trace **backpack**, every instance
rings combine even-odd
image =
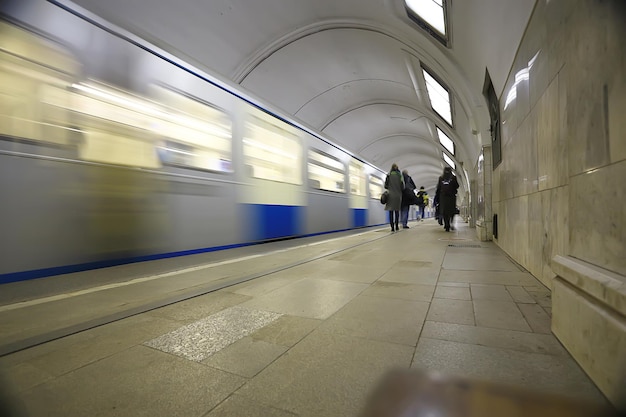
[[[424,193],[420,191],[420,192],[417,193],[416,198],[416,204],[419,206],[424,205]]]
[[[456,193],[456,188],[455,190],[452,184],[453,177],[451,177],[447,179],[442,178],[441,181],[441,186],[440,190],[442,195],[446,195],[448,196],[455,195]]]

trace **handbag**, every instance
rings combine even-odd
[[[388,191],[385,191],[381,194],[380,199],[381,204],[386,204],[388,200],[389,196],[389,195]]]

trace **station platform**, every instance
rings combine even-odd
[[[0,297],[0,364],[5,398],[16,416],[346,416],[360,416],[373,390],[390,370],[425,371],[525,389],[604,407],[609,403],[550,332],[550,291],[491,242],[477,242],[474,230],[461,223],[449,234],[431,218],[421,222],[410,221],[410,228],[391,234],[387,226],[135,264],[3,285]]]

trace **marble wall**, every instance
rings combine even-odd
[[[474,169],[475,172],[472,190],[473,194],[472,198],[477,203],[472,206],[476,208],[473,214],[475,220],[475,224],[470,226],[476,226],[477,236],[481,241],[490,241],[493,237],[492,183],[492,159],[491,146],[483,146],[479,159]]]
[[[552,330],[606,396],[617,405],[623,388],[622,375],[626,375],[626,360],[622,352],[626,341],[626,172],[626,0],[538,0],[505,87],[500,97],[502,122],[502,162],[493,172],[493,212],[498,215],[498,245],[553,291]]]
[[[626,100],[626,2],[619,0],[538,0],[500,99],[502,120],[502,161],[493,174],[493,212],[498,214],[498,244],[513,258],[550,288],[555,275],[551,267],[551,261],[555,255],[569,255],[625,276],[626,268],[626,188],[622,181],[626,176]]]

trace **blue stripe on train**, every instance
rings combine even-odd
[[[367,209],[352,209],[352,223],[353,227],[363,227],[367,225]]]
[[[253,226],[252,235],[252,240],[259,241],[301,235],[301,227],[304,217],[304,212],[305,208],[300,206],[273,205],[247,204],[244,209]]]
[[[249,219],[257,222],[256,241],[295,236],[304,237],[335,233],[349,229],[341,229],[303,235],[300,234],[302,226],[301,220],[304,216],[305,207],[290,206],[247,205],[246,215],[253,216]],[[189,255],[223,250],[251,245],[255,243],[243,243],[156,254],[117,259],[104,260],[79,264],[61,266],[32,270],[0,274],[0,284],[15,282],[58,275],[78,272],[127,264]],[[366,225],[367,215],[367,209],[353,209],[353,227],[361,227]]]

